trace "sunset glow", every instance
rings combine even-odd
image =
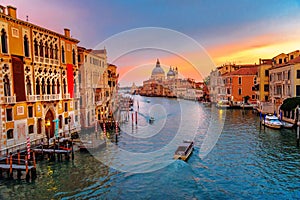
[[[55,31],[63,33],[63,28],[70,28],[72,37],[81,41],[79,45],[88,48],[93,48],[106,39],[118,33],[136,28],[147,27],[160,27],[177,31],[191,38],[200,45],[212,61],[203,60],[197,51],[189,50],[187,46],[185,51],[181,55],[163,54],[153,54],[136,57],[133,55],[125,57],[116,61],[110,57],[110,49],[108,49],[108,61],[117,65],[121,77],[125,77],[127,73],[136,74],[120,83],[127,85],[136,81],[139,85],[144,77],[148,78],[157,58],[161,59],[166,70],[171,66],[178,67],[182,76],[201,80],[208,75],[213,68],[228,62],[241,64],[246,63],[251,64],[258,63],[260,58],[271,58],[281,53],[287,53],[299,49],[300,39],[300,26],[299,3],[295,0],[281,2],[275,1],[269,1],[255,2],[248,0],[239,3],[232,1],[219,1],[215,2],[205,1],[182,2],[176,1],[154,2],[148,1],[143,3],[134,1],[129,2],[115,1],[72,1],[72,3],[65,1],[46,1],[30,0],[30,4],[20,0],[4,0],[0,3],[17,7],[18,18],[25,20],[27,15],[30,22],[37,24]],[[191,65],[190,60],[185,59],[186,54],[194,58]],[[138,66],[149,66],[140,70]],[[165,38],[156,38],[160,40]]]

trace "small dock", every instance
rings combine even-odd
[[[73,161],[74,159],[74,155],[73,142],[71,141],[66,141],[63,143],[53,143],[55,144],[50,146],[46,145],[42,145],[34,148],[31,150],[42,160],[43,160],[45,155],[47,155],[47,158],[52,161],[56,161],[56,156],[58,161],[62,160],[62,156],[64,156],[65,160],[70,160],[70,156],[71,156]]]
[[[28,157],[27,153],[24,154],[19,151],[18,150],[17,154],[13,154],[11,153],[6,157],[1,159],[0,162],[0,178],[3,178],[3,172],[7,172],[7,178],[12,179],[13,179],[14,175],[14,172],[16,172],[17,179],[21,179],[23,171],[24,173],[25,171],[25,178],[27,182],[36,178],[36,163],[35,154],[36,153],[32,152],[32,161],[29,160]]]

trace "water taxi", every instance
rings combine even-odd
[[[179,159],[184,160],[184,161],[188,159],[193,150],[194,142],[192,141],[183,141],[183,143],[179,146],[175,152],[174,157],[174,159]]]
[[[281,128],[283,124],[281,123],[283,122],[279,121],[278,117],[277,117],[273,115],[269,114],[270,115],[266,115],[264,120],[262,120],[262,124],[270,128],[279,129]]]

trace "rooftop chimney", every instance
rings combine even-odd
[[[8,17],[9,16],[13,18],[17,18],[16,9],[15,7],[11,6],[7,6]]]
[[[70,38],[70,30],[66,28],[64,28],[64,32],[65,36]]]
[[[0,13],[5,14],[5,10],[6,8],[4,6],[0,5]]]

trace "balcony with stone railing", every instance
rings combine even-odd
[[[6,104],[15,104],[16,102],[16,95],[12,96],[4,96],[3,99],[3,103]]]
[[[41,100],[40,95],[27,95],[26,98],[27,102],[33,102],[40,101]]]
[[[55,65],[59,65],[59,60],[57,59],[48,58],[36,56],[34,56],[34,62],[49,64]]]
[[[68,93],[64,94],[63,95],[63,99],[70,99],[70,94]]]

